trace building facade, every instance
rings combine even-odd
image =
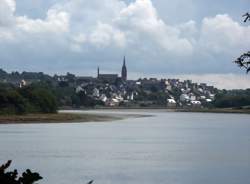
[[[121,76],[120,78],[118,74],[102,74],[100,73],[100,69],[98,66],[97,71],[97,79],[101,80],[101,81],[110,83],[114,83],[118,80],[122,80],[123,82],[127,81],[127,74],[126,59],[124,55],[122,70],[121,71]]]

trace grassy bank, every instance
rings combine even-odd
[[[80,108],[76,109],[72,108],[68,108],[64,107],[59,109],[64,110],[82,110],[86,111],[91,110],[103,110],[107,111],[118,110],[133,110],[140,111],[140,110],[144,111],[144,110],[149,112],[152,110],[164,112],[191,112],[210,113],[235,113],[246,114],[250,114],[250,108],[243,108],[239,109],[231,108],[210,108],[212,109],[204,108],[168,108],[164,106],[159,106],[155,107],[107,107],[89,108]]]
[[[58,113],[56,114],[38,114],[18,115],[13,115],[9,116],[3,115],[0,116],[0,124],[9,124],[36,123],[56,123],[85,122],[93,122],[91,121],[97,122],[104,121],[119,120],[123,118],[121,117],[105,115],[87,114],[85,114]]]
[[[73,113],[66,113],[62,112],[64,113],[48,114],[39,114],[17,115],[0,115],[0,124],[7,124],[40,123],[64,123],[85,122],[100,122],[117,120],[121,120],[127,118],[132,118],[151,117],[151,115],[135,114],[118,114],[120,113],[114,114],[98,114],[78,113],[79,114]],[[135,109],[129,108],[129,110],[151,110],[151,111],[148,112],[152,112],[152,110],[159,111],[164,112],[194,112],[203,113],[233,113],[246,114],[250,114],[250,109],[216,109],[168,109],[164,108],[160,109]],[[105,109],[108,111],[112,111],[112,109]],[[123,110],[121,109],[116,109],[119,110]]]
[[[250,114],[250,109],[240,109],[224,108],[217,108],[213,109],[176,109],[173,111],[178,112],[193,112],[208,113],[231,113],[246,114]]]

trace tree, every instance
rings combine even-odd
[[[250,51],[247,51],[249,52],[243,54],[238,58],[235,60],[235,62],[240,68],[244,68],[248,74],[250,71]],[[245,17],[244,22],[250,21],[250,14],[248,13],[247,13],[244,15],[242,16]]]
[[[11,165],[11,161],[10,159],[7,163],[0,166],[0,183],[3,184],[32,184],[36,182],[37,181],[41,180],[43,178],[38,174],[40,173],[34,173],[27,169],[25,173],[24,171],[21,176],[18,176],[18,174],[17,170],[7,172],[6,169]]]
[[[19,93],[25,98],[26,98],[29,104],[29,108],[28,110],[29,112],[38,113],[55,113],[57,110],[57,105],[56,98],[52,91],[48,89],[45,87],[37,85],[33,85],[19,89]]]
[[[0,114],[24,114],[26,111],[27,104],[25,99],[15,90],[11,89],[7,89],[5,90],[0,90]]]
[[[248,52],[243,54],[238,58],[237,59],[235,62],[237,64],[238,64],[239,67],[242,68],[246,69],[247,74],[249,71],[250,73],[250,51]]]

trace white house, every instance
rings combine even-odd
[[[173,108],[176,107],[176,103],[177,104],[175,100],[173,99],[167,99],[167,105],[169,108]]]
[[[180,97],[180,101],[183,102],[189,101],[190,99],[188,95],[186,94],[182,94]]]
[[[202,105],[200,101],[191,101],[191,105],[194,107],[200,107]]]

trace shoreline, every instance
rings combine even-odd
[[[69,113],[58,113],[56,114],[38,114],[18,115],[0,116],[0,124],[40,124],[59,123],[77,123],[96,122],[104,122],[109,121],[120,120],[124,119],[122,117],[118,117],[106,115],[97,115],[89,114],[81,113],[83,114]]]
[[[242,114],[250,114],[250,109],[243,108],[243,109],[225,108],[214,108],[210,109],[206,108],[189,108],[191,109],[185,108],[174,108],[156,107],[145,107],[141,108],[133,107],[105,107],[103,108],[80,108],[76,109],[72,108],[65,108],[59,109],[62,111],[67,110],[86,111],[86,112],[91,111],[99,111],[104,110],[102,111],[121,110],[128,110],[147,111],[152,111],[171,112],[184,112],[201,113],[223,113]]]
[[[250,114],[250,109],[177,109],[173,112],[183,112],[198,113],[219,113],[224,114],[222,113],[227,114]]]
[[[132,118],[153,117],[149,115],[131,114],[101,114],[103,113],[97,114],[93,114],[87,112],[87,111],[85,112],[80,113],[66,112],[62,112],[64,113],[59,112],[55,114],[37,114],[17,115],[6,115],[0,116],[0,125],[3,124],[44,124],[57,123],[55,124],[64,123],[78,123],[99,122],[109,122]]]
[[[154,115],[147,115],[138,113],[134,114],[128,112],[125,114],[119,113],[113,113],[112,114],[112,110],[134,110],[148,112],[162,112],[197,113],[213,113],[236,114],[250,114],[250,109],[177,109],[155,108],[104,108],[100,109],[71,109],[74,111],[81,111],[77,113],[63,110],[61,110],[55,114],[38,114],[16,115],[0,115],[0,125],[3,124],[38,124],[61,123],[77,123],[100,122],[108,122],[121,120],[131,118],[136,118],[151,117]],[[100,113],[87,113],[92,110],[100,111]],[[111,112],[111,113],[101,113],[101,111],[107,112]]]

